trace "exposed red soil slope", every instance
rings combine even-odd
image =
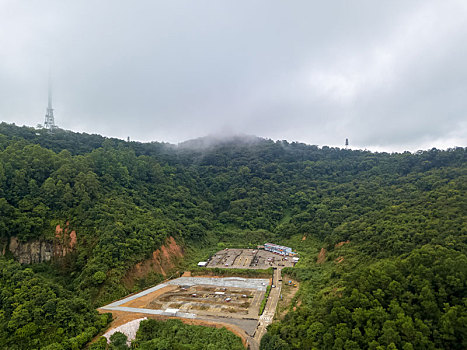
[[[347,241],[343,241],[336,244],[335,247],[335,248],[339,248],[343,246],[345,244],[349,244],[350,242],[348,239]]]
[[[183,248],[177,244],[173,237],[167,237],[165,244],[153,252],[151,258],[144,260],[138,263],[131,269],[130,269],[122,280],[126,287],[130,288],[134,285],[134,281],[145,276],[152,271],[166,276],[170,271],[174,269],[180,258],[184,256]]]
[[[319,254],[318,253],[317,263],[320,264],[324,262],[326,258],[326,250],[325,248],[321,248],[321,250]]]
[[[53,253],[54,257],[63,257],[69,253],[74,250],[77,244],[77,236],[75,231],[69,229],[69,221],[67,221],[63,228],[59,225],[56,226],[55,232],[55,236],[53,248]]]
[[[339,257],[334,260],[337,264],[338,264],[342,262],[343,260],[344,262],[344,257],[342,256]]]

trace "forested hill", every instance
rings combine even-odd
[[[98,317],[92,307],[120,297],[130,291],[121,281],[135,264],[147,258],[171,236],[186,249],[230,244],[248,246],[269,240],[296,245],[303,258],[292,273],[303,282],[299,294],[302,306],[272,327],[264,339],[263,348],[331,348],[366,349],[455,348],[466,339],[465,327],[460,322],[466,317],[466,236],[467,150],[463,148],[394,154],[349,150],[254,138],[202,139],[176,146],[162,143],[137,143],[60,130],[53,133],[1,123],[0,128],[0,239],[7,255],[0,260],[2,272],[0,279],[0,348],[33,349],[51,344],[52,349],[82,347],[107,321]],[[70,230],[76,231],[77,244],[67,256],[53,263],[23,266],[14,262],[6,247],[13,237],[20,242],[54,239],[56,225],[68,222]],[[344,253],[346,260],[338,265],[330,258],[322,266],[314,263],[320,247],[327,248],[329,257]],[[408,325],[408,330],[399,331],[399,314]],[[155,282],[163,276],[153,275],[143,283]],[[350,241],[338,253],[335,244]],[[363,277],[380,273],[368,284]],[[319,291],[338,290],[333,293]]]

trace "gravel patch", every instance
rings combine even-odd
[[[143,318],[137,319],[129,322],[113,329],[108,331],[108,332],[103,335],[107,340],[107,343],[110,343],[110,338],[114,333],[119,332],[120,332],[126,335],[128,339],[126,344],[130,347],[131,341],[135,340],[136,334],[140,326],[140,322],[147,319],[146,317]]]

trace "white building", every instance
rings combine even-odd
[[[282,246],[270,243],[265,243],[264,245],[264,249],[271,252],[279,254],[285,256],[296,255],[296,253],[292,251],[292,248],[284,246]]]

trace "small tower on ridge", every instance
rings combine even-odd
[[[44,126],[44,128],[49,130],[51,131],[57,128],[55,124],[53,111],[52,104],[52,86],[50,73],[49,71],[48,88],[48,106],[46,112]]]

